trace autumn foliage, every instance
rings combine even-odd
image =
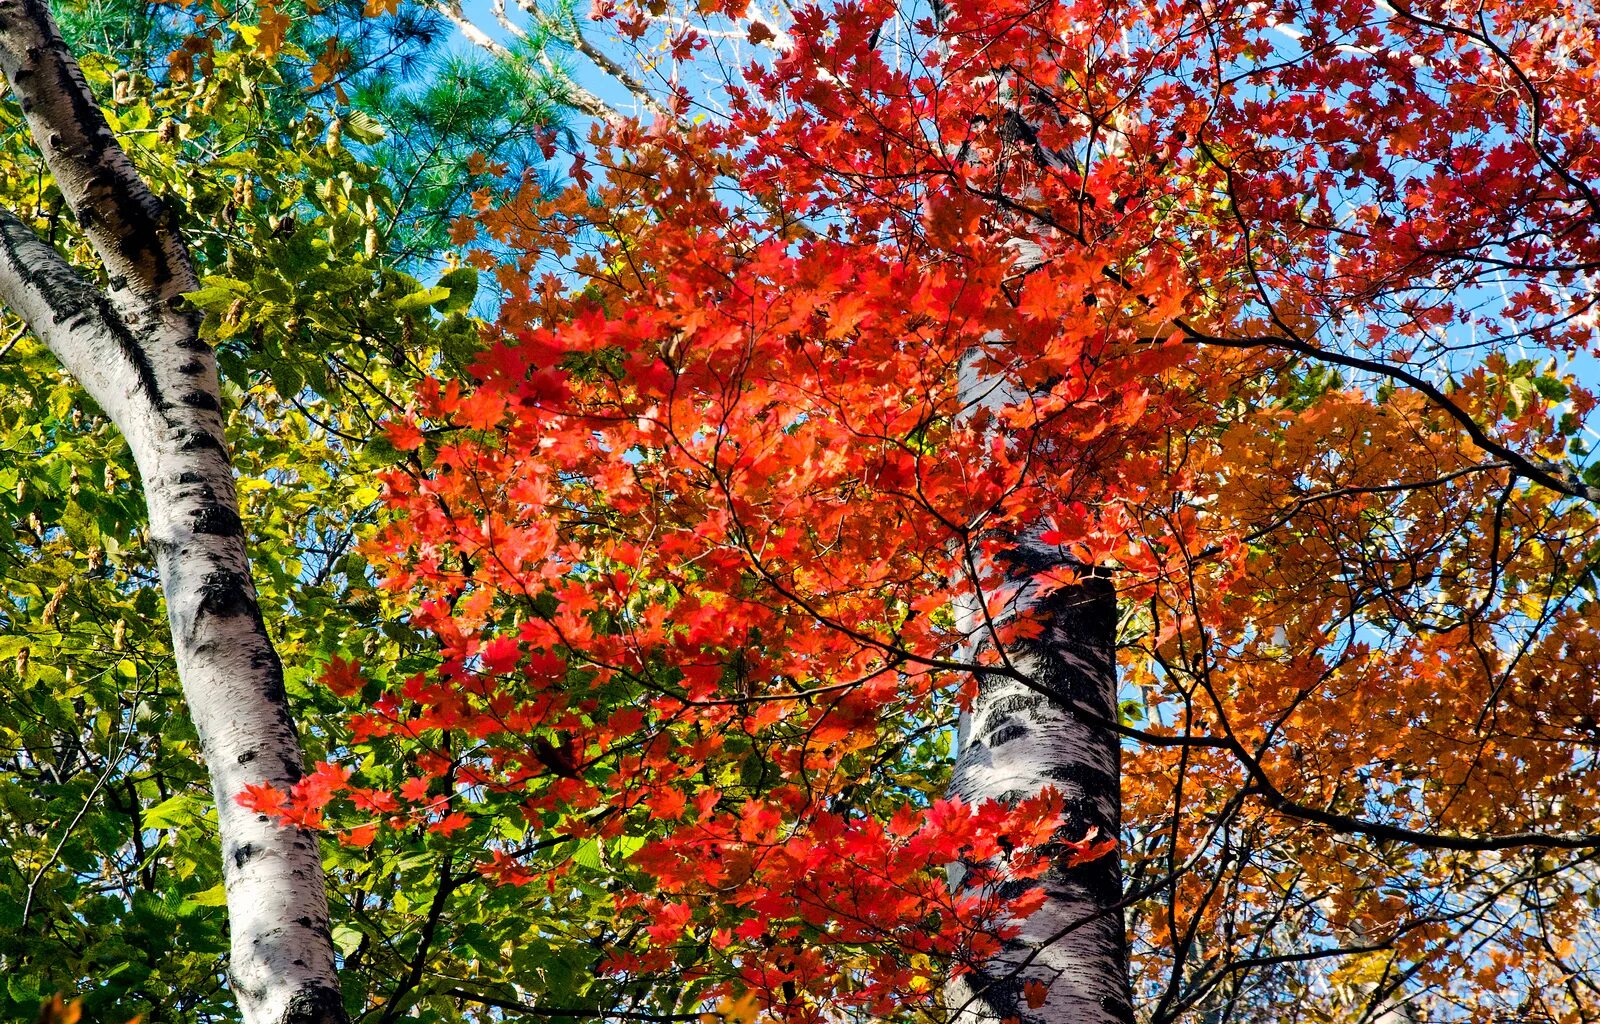
[[[485,875],[554,894],[587,873],[608,879],[614,914],[648,921],[605,951],[601,972],[687,980],[702,999],[754,990],[774,1015],[813,1021],[846,1008],[888,1018],[937,998],[944,977],[984,961],[1042,896],[1030,885],[1048,859],[1110,856],[1114,837],[1072,834],[1059,799],[968,807],[940,796],[952,719],[1030,622],[1003,614],[1019,583],[1002,556],[1018,536],[1060,549],[1044,589],[1075,586],[1074,564],[1112,573],[1123,609],[1123,720],[1095,724],[1127,736],[1123,857],[1132,881],[1136,983],[1159,1017],[1227,992],[1264,956],[1326,948],[1339,1000],[1415,986],[1455,1013],[1491,1015],[1533,980],[1571,976],[1576,948],[1532,939],[1582,928],[1596,789],[1592,550],[1597,539],[1581,434],[1594,401],[1571,367],[1594,341],[1592,272],[1600,257],[1594,32],[1553,5],[958,2],[934,16],[875,2],[798,9],[785,46],[727,75],[724,116],[600,130],[585,155],[599,197],[528,190],[461,226],[525,257],[496,268],[509,296],[471,379],[430,382],[388,435],[407,460],[387,478],[389,522],[369,546],[414,626],[438,638],[439,669],[382,687],[335,661],[324,681],[370,703],[354,712],[358,739],[409,749],[419,774],[394,794],[330,764],[257,806],[365,842],[383,821],[473,836]],[[666,40],[684,63],[718,54],[690,27]],[[651,11],[619,6],[610,13],[623,36],[648,36]],[[741,25],[745,10],[701,4],[698,24]],[[981,874],[952,893],[943,868],[959,860]],[[976,591],[985,615],[957,617],[954,604]],[[1258,1000],[1293,1000],[1295,978]],[[1550,1020],[1579,1012],[1552,996]]]

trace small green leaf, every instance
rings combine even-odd
[[[186,795],[181,794],[166,799],[147,809],[142,816],[143,827],[154,829],[172,828],[191,823],[196,815],[192,799]]]
[[[436,286],[412,293],[395,300],[393,307],[396,312],[408,312],[427,307],[449,298],[451,293],[450,288]]]
[[[572,855],[572,861],[580,866],[598,870],[602,865],[601,852],[598,839],[591,838],[579,844],[576,850]]]
[[[1552,376],[1541,376],[1533,381],[1534,387],[1540,395],[1552,402],[1562,402],[1570,395],[1570,390],[1564,382]]]
[[[355,110],[344,116],[342,125],[343,133],[352,140],[365,145],[371,145],[383,139],[386,133],[383,127],[375,118],[363,111]]]
[[[355,953],[362,941],[363,935],[360,931],[350,925],[341,923],[332,928],[332,939],[343,955],[347,957]]]
[[[470,308],[478,289],[478,272],[476,268],[468,266],[454,268],[440,277],[438,285],[449,290],[448,297],[435,303],[435,307],[443,314],[463,312]]]
[[[275,389],[282,396],[289,398],[297,396],[305,387],[304,377],[298,368],[286,362],[276,361],[269,364],[267,368]]]

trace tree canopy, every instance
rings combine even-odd
[[[146,177],[181,200],[209,276],[191,298],[230,383],[238,470],[311,764],[294,787],[253,787],[250,807],[325,835],[346,1009],[352,1019],[923,1020],[1593,1021],[1596,1012],[1595,575],[1600,470],[1590,454],[1600,207],[1593,10],[1539,3],[958,3],[599,5],[586,25],[569,9],[493,7],[491,33],[457,5],[436,10],[503,63],[436,171],[374,113],[429,90],[377,73],[313,117],[264,101],[264,82],[332,88],[344,42],[409,9],[370,5],[315,47],[200,31],[162,40],[195,66],[140,78],[112,115]],[[21,538],[6,551],[16,746],[0,808],[20,822],[3,899],[18,904],[14,1007],[80,985],[115,1009],[221,1017],[216,859],[169,676],[127,457],[30,338],[9,354],[7,512]],[[541,131],[499,155],[501,95],[575,103],[593,133]],[[6,202],[54,232],[46,183],[18,139]],[[50,919],[66,953],[37,954],[33,916]],[[588,81],[550,55],[565,46],[610,79]],[[109,96],[121,72],[83,57]]]

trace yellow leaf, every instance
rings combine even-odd
[[[204,906],[220,906],[226,904],[226,895],[223,885],[219,884],[210,889],[193,895],[190,899],[197,904]]]
[[[748,991],[744,994],[736,997],[731,995],[723,998],[718,1004],[717,1013],[723,1024],[751,1024],[760,1013],[759,999],[754,992]]]

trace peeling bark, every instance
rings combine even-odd
[[[0,210],[0,298],[26,321],[124,434],[137,463],[149,513],[150,535],[165,595],[177,669],[207,764],[216,800],[232,941],[230,976],[246,1024],[341,1024],[346,1019],[335,969],[317,837],[241,808],[236,799],[249,784],[292,785],[302,774],[302,755],[285,695],[281,664],[267,634],[253,584],[225,436],[216,363],[181,295],[198,287],[194,269],[171,210],[149,190],[115,140],[43,0],[0,0],[0,65],[48,167],[103,263],[109,285],[102,291],[8,211]]]

